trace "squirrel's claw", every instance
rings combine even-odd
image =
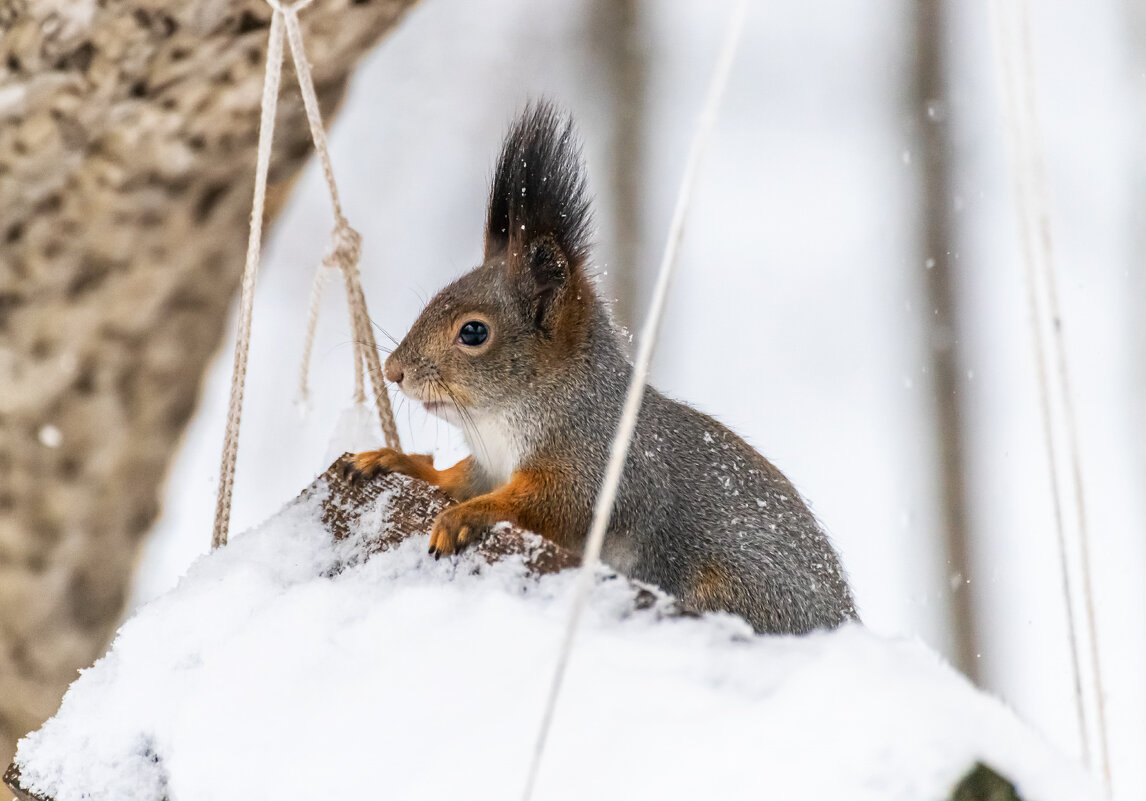
[[[341,467],[343,478],[353,485],[364,479],[369,479],[381,474],[386,474],[398,471],[400,459],[402,455],[388,448],[384,448],[376,450],[359,452],[343,459]]]
[[[485,527],[478,522],[471,519],[465,505],[448,509],[441,513],[435,522],[429,545],[429,553],[437,559],[444,555],[459,553],[480,537]]]
[[[339,464],[338,473],[342,479],[352,484],[356,483],[359,476],[358,472],[355,468],[354,463],[354,456],[348,454],[343,457]]]

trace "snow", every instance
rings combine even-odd
[[[941,653],[955,653],[947,616],[953,578],[972,591],[982,627],[980,681],[1062,751],[1079,754],[1065,619],[1042,442],[988,3],[950,4],[954,189],[961,202],[956,256],[967,355],[968,447],[973,559],[967,576],[954,576],[943,560],[922,289],[928,263],[916,240],[917,180],[923,164],[909,120],[910,2],[831,0],[825,3],[755,3],[692,204],[651,383],[724,422],[770,458],[810,502],[842,554],[865,622],[876,632],[917,637]],[[1139,6],[1049,0],[1030,9],[1060,284],[1081,436],[1116,797],[1146,799],[1146,586],[1139,566],[1146,564],[1146,358],[1146,270],[1142,269],[1146,174],[1146,49]],[[431,294],[477,262],[491,161],[513,114],[529,98],[545,94],[574,111],[581,129],[601,228],[595,261],[609,279],[633,269],[615,252],[610,181],[613,96],[585,3],[439,0],[418,5],[360,68],[330,134],[346,214],[364,238],[361,270],[372,317],[384,331],[400,339]],[[328,286],[313,354],[312,415],[301,427],[293,406],[312,272],[323,256],[332,223],[323,171],[312,161],[269,235],[255,305],[252,347],[234,499],[234,530],[254,526],[280,507],[325,464],[331,427],[352,390],[352,339],[340,281]],[[650,74],[642,187],[638,325],[664,239],[696,114],[731,2],[681,0],[649,6],[645,30]],[[140,565],[136,597],[145,601],[169,589],[210,541],[234,340],[223,346],[169,480],[162,516]],[[398,397],[394,404],[406,450],[434,453],[441,468],[467,453],[460,433]]]
[[[144,606],[122,627],[110,652],[73,683],[57,716],[21,743],[17,757],[26,787],[60,801],[218,799],[352,797],[505,799],[519,795],[574,583],[572,571],[538,579],[519,560],[487,565],[471,555],[438,561],[428,558],[421,534],[385,553],[365,558],[368,539],[389,521],[386,495],[366,511],[348,539],[335,543],[322,525],[320,493],[293,504],[225,548],[198,559],[175,589]],[[1075,801],[1100,797],[1079,766],[1050,747],[1000,702],[979,692],[918,641],[882,638],[858,625],[803,637],[753,637],[745,623],[726,615],[676,619],[632,610],[633,585],[601,575],[577,641],[535,797],[541,799],[626,798],[943,799],[976,759],[1012,778],[1028,799]]]

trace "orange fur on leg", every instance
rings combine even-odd
[[[406,454],[387,448],[357,453],[345,461],[343,467],[344,474],[351,482],[385,473],[400,473],[421,480],[439,487],[456,500],[465,500],[473,496],[473,460],[470,456],[451,467],[441,471],[434,468],[432,457],[427,454]]]
[[[435,522],[428,551],[437,557],[457,552],[485,534],[493,526],[503,520],[529,529],[530,522],[539,519],[535,511],[544,505],[543,485],[533,473],[519,470],[513,474],[508,482],[492,492],[480,495],[442,512]]]

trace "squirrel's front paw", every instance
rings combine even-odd
[[[480,538],[489,527],[483,516],[476,516],[463,505],[444,510],[436,519],[430,539],[429,551],[436,559],[443,555],[448,555],[462,551],[466,546]]]
[[[341,467],[343,477],[352,483],[371,478],[381,474],[400,473],[420,477],[427,462],[432,468],[432,462],[429,456],[414,454],[405,454],[389,448],[382,448],[377,450],[360,452],[343,460]]]

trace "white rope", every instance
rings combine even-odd
[[[655,286],[652,301],[641,332],[639,348],[603,482],[597,500],[577,579],[571,608],[536,742],[523,796],[528,801],[532,795],[579,622],[594,582],[595,571],[638,416],[682,235],[684,222],[700,162],[716,118],[740,40],[748,9],[748,0],[739,0],[729,21],[717,64],[713,72],[687,160]]]
[[[307,323],[302,355],[300,362],[299,387],[299,402],[305,411],[309,411],[309,365],[315,337],[321,302],[328,276],[328,270],[321,262],[314,272],[307,308]]]
[[[254,285],[259,263],[266,189],[283,55],[283,20],[276,12],[271,22],[257,149],[256,176],[247,253],[242,282],[239,329],[235,352],[228,415],[226,427],[212,543],[213,549],[226,543],[230,516],[233,484],[238,445],[238,436],[249,348]]]
[[[1026,0],[1011,3],[1016,20],[1010,21],[1002,0],[993,0],[992,7],[997,59],[1000,65],[1017,213],[1019,219],[1028,308],[1032,328],[1044,443],[1049,473],[1072,664],[1076,714],[1084,761],[1103,778],[1108,793],[1112,785],[1104,699],[1090,569],[1088,534],[1079,445],[1057,287],[1050,224],[1049,197],[1036,102],[1029,10]],[[1069,543],[1061,485],[1069,485],[1075,512],[1073,540]],[[1078,555],[1077,569],[1084,612],[1079,614],[1068,543]],[[1084,693],[1081,638],[1086,640],[1090,681]],[[1066,442],[1056,442],[1055,409],[1061,410],[1057,418]]]
[[[300,368],[298,402],[303,412],[309,412],[310,399],[309,394],[309,368],[323,291],[330,271],[325,264],[321,263],[315,270],[308,302],[307,323]],[[355,398],[358,402],[360,384],[356,374]],[[356,373],[360,371],[361,361],[355,357]]]
[[[329,190],[335,218],[331,247],[320,269],[338,268],[345,278],[355,345],[355,401],[364,401],[363,363],[370,372],[379,418],[388,447],[400,448],[396,427],[360,282],[357,266],[361,252],[361,236],[349,226],[342,212],[317,99],[304,49],[297,13],[313,0],[300,0],[293,5],[282,5],[276,0],[266,0],[273,10],[269,36],[267,63],[262,98],[256,165],[256,175],[246,262],[243,275],[239,323],[212,541],[213,549],[227,543],[238,442],[238,436],[249,350],[254,286],[259,264],[267,182],[283,60],[284,36],[288,39],[311,132]],[[321,285],[317,276],[311,295],[302,381],[304,403],[306,394],[306,366],[309,362]]]

